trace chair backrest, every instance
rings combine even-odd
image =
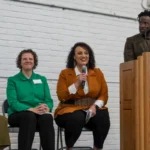
[[[4,101],[2,105],[2,111],[4,117],[6,112],[7,114],[8,112],[8,107],[9,107],[7,99],[5,100]]]

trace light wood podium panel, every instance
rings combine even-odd
[[[148,52],[144,52],[142,56],[138,57],[138,59],[120,64],[120,150],[150,150],[150,53]]]

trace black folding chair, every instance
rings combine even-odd
[[[62,150],[67,148],[64,146],[63,145],[63,137],[62,133],[63,133],[65,129],[58,126],[57,135],[57,150]],[[76,146],[72,148],[74,149],[78,149],[81,150],[79,149],[88,150],[93,150],[93,148],[89,146]],[[82,132],[91,132],[91,130],[85,127],[83,127]]]
[[[3,102],[2,107],[2,112],[4,117],[8,117],[6,115],[8,112],[8,107],[9,107],[7,99]],[[9,133],[18,133],[19,131],[19,127],[13,127],[9,125],[8,126]],[[40,142],[39,149],[40,150],[41,150],[41,144]],[[11,144],[9,147],[9,150],[11,150]],[[38,132],[38,131],[39,130],[35,131]]]

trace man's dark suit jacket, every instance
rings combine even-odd
[[[131,37],[127,38],[125,45],[124,52],[124,61],[126,62],[128,61],[137,59],[138,56],[142,55],[143,52],[150,51],[150,39],[145,38],[144,35],[138,34],[135,35]]]

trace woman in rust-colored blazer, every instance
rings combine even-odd
[[[68,56],[67,61],[66,69],[62,70],[59,76],[57,87],[57,95],[60,102],[54,114],[56,123],[59,126],[65,128],[65,139],[67,150],[72,150],[72,148],[79,137],[81,133],[83,127],[85,126],[89,128],[93,131],[94,141],[93,150],[99,150],[103,148],[104,141],[108,133],[110,125],[109,115],[108,110],[105,106],[107,104],[108,96],[108,90],[106,82],[103,74],[99,68],[95,68],[95,60],[93,51],[90,46],[83,42],[79,42],[74,45],[71,50]]]

